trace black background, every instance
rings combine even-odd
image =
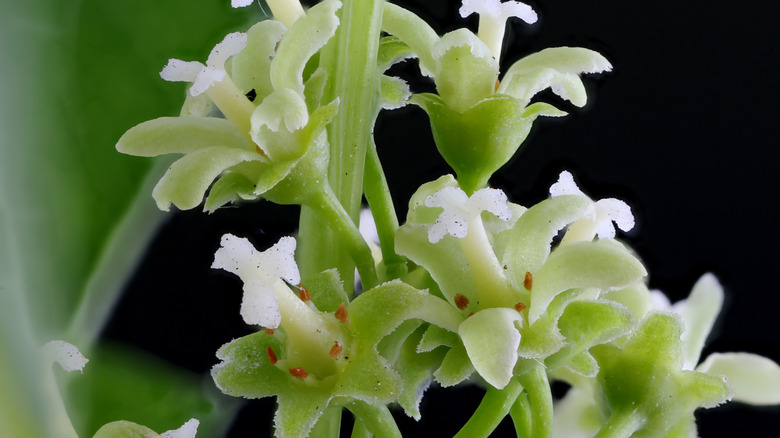
[[[777,212],[780,155],[776,133],[780,36],[775,26],[780,6],[768,1],[722,2],[687,1],[683,2],[553,1],[531,2],[541,18],[534,26],[512,21],[507,32],[510,42],[502,60],[503,70],[525,54],[554,46],[582,46],[601,52],[614,64],[613,72],[586,78],[590,99],[584,110],[562,105],[572,113],[567,118],[539,120],[520,154],[490,181],[507,192],[512,201],[528,206],[541,201],[561,170],[572,170],[581,188],[595,199],[614,196],[631,204],[638,225],[623,238],[633,246],[648,268],[650,287],[663,290],[675,300],[684,298],[699,275],[713,271],[726,287],[726,306],[704,355],[713,351],[749,351],[780,361],[780,339],[777,326],[778,293]],[[221,235],[227,231],[249,237],[260,247],[269,246],[281,236],[295,233],[297,209],[260,202],[209,214],[193,211],[172,214],[153,242],[103,335],[105,339],[131,344],[198,373],[205,373],[217,362],[213,352],[224,343],[251,331],[238,314],[242,286],[238,278],[209,269]],[[425,114],[414,106],[381,115],[376,128],[377,142],[401,219],[405,213],[405,203],[418,185],[450,171],[433,147]],[[406,436],[446,436],[454,434],[478,404],[482,391],[474,386],[444,391],[433,385],[423,400],[423,422],[416,424],[399,411],[395,412]],[[780,409],[756,409],[732,403],[722,408],[697,412],[702,437],[780,436]],[[461,20],[456,12],[460,2],[430,0],[409,5],[442,33],[467,23],[475,31],[476,19]],[[238,418],[229,436],[266,436],[256,425],[271,423],[273,399],[249,402]],[[394,71],[407,78],[417,77],[413,62]],[[512,436],[512,427],[501,427],[494,436]],[[431,89],[426,81],[414,81],[415,91]],[[548,102],[559,103],[553,95],[543,95]]]

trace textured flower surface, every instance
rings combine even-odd
[[[247,45],[247,34],[240,32],[236,32],[227,35],[222,41],[213,48],[205,65],[196,61],[187,62],[172,58],[159,74],[166,81],[189,82],[193,83],[189,91],[192,96],[197,96],[205,92],[215,83],[222,81],[227,74],[224,65],[228,58],[239,53]]]
[[[446,233],[460,239],[468,235],[469,221],[477,217],[484,211],[489,212],[505,222],[512,218],[512,213],[507,204],[507,197],[502,191],[490,188],[481,189],[469,197],[464,191],[456,187],[446,187],[426,198],[425,203],[426,207],[439,207],[444,209],[429,229],[429,239],[431,243],[437,243]]]

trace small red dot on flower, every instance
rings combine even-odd
[[[346,307],[344,303],[341,303],[335,313],[335,316],[340,322],[345,324],[349,322],[348,314],[347,311]]]
[[[297,368],[293,368],[289,369],[289,371],[293,377],[295,377],[300,379],[304,379],[308,377],[308,373],[306,372],[304,368],[300,367],[295,367]]]
[[[530,272],[526,272],[523,284],[526,290],[531,291],[533,284],[533,274]]]
[[[297,288],[299,292],[299,297],[302,301],[306,302],[307,301],[311,301],[312,299],[311,295],[309,291],[306,287],[302,285],[298,285]]]
[[[343,347],[336,341],[334,341],[334,344],[329,353],[331,358],[335,360],[336,359],[341,355],[343,351]]]
[[[268,357],[271,365],[275,365],[277,362],[277,357],[275,353],[271,347],[269,346],[266,351]]]
[[[527,307],[524,303],[520,302],[518,302],[514,307],[516,311],[521,312],[527,308]]]
[[[468,298],[465,296],[461,294],[456,294],[454,297],[454,301],[457,308],[461,310],[465,310],[468,306],[470,302]]]

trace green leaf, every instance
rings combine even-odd
[[[69,411],[79,436],[92,436],[102,425],[119,418],[145,425],[154,430],[162,431],[176,429],[192,417],[200,421],[199,431],[202,436],[214,435],[223,427],[220,423],[228,418],[236,405],[213,389],[205,392],[203,378],[167,364],[155,358],[129,348],[111,345],[101,345],[90,353],[90,361],[83,373],[69,380],[64,398],[75,408]]]
[[[169,57],[200,58],[230,29],[240,25],[247,17],[232,13],[228,3],[215,2],[194,7],[185,0],[117,2],[44,0],[3,4],[0,22],[0,56],[6,61],[1,67],[0,94],[4,97],[0,109],[0,220],[0,296],[0,360],[4,390],[0,397],[0,435],[18,438],[47,436],[42,418],[50,418],[37,367],[29,366],[36,363],[38,347],[50,339],[64,338],[87,352],[161,218],[150,196],[149,179],[159,179],[161,172],[149,177],[156,162],[118,154],[114,146],[124,131],[140,121],[178,113],[185,85],[162,82],[158,73]]]

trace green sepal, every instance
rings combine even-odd
[[[408,83],[402,79],[397,77],[392,77],[384,75],[380,75],[380,92],[383,109],[397,109],[407,105],[408,101],[411,96],[411,92]]]
[[[607,300],[613,301],[624,306],[638,319],[642,319],[649,311],[653,309],[653,302],[649,291],[646,285],[642,282],[637,282],[625,288],[607,292],[601,297]]]
[[[271,82],[275,90],[286,88],[293,90],[300,94],[304,91],[303,77],[304,69],[309,59],[322,48],[335,33],[340,21],[335,12],[342,7],[338,0],[326,0],[307,10],[306,15],[298,19],[286,33],[279,44],[276,55],[270,69]]]
[[[92,438],[160,438],[160,435],[148,427],[128,421],[121,420],[109,423],[100,428]]]
[[[304,92],[304,96],[307,108],[311,111],[321,106],[324,104],[323,99],[325,94],[328,78],[328,71],[322,68],[317,68],[306,81]]]
[[[459,186],[469,195],[480,188],[485,187],[490,176],[507,162],[515,153],[530,131],[535,116],[523,118],[524,106],[517,99],[502,95],[492,95],[461,112],[450,108],[441,97],[425,93],[412,96],[411,102],[423,108],[429,117],[434,139],[440,153],[445,160],[457,173]]]
[[[180,209],[185,210],[193,208],[201,203],[205,193],[214,180],[227,169],[244,161],[261,161],[265,158],[256,152],[232,147],[217,146],[200,149],[187,155],[174,162],[155,187],[152,194],[160,210],[169,211],[170,205],[174,204]]]
[[[524,281],[526,272],[537,274],[549,256],[553,239],[561,229],[581,218],[592,202],[584,196],[572,195],[564,195],[542,201],[528,209],[517,221],[513,227],[497,236],[495,250],[502,265],[507,266],[507,277],[514,288],[518,290],[524,290]]]
[[[296,391],[289,391],[279,395],[277,399],[278,405],[274,418],[275,434],[276,438],[293,438],[306,437],[309,433],[326,408],[330,405],[333,397],[330,388],[299,385]]]
[[[255,189],[255,185],[252,180],[238,172],[227,172],[213,184],[206,199],[204,206],[204,210],[209,213],[212,213],[219,208],[229,203],[242,199],[246,200],[257,198],[253,193]]]
[[[593,346],[606,343],[629,332],[633,325],[633,318],[628,309],[616,303],[605,300],[584,300],[571,302],[565,309],[558,321],[558,326],[561,333],[566,339],[566,345],[560,350],[546,359],[545,363],[549,371],[553,371],[562,364],[568,366],[572,371],[577,372],[587,377],[595,377],[598,369],[594,359],[587,352]],[[569,361],[574,362],[569,367]]]
[[[271,364],[267,352],[267,348],[272,348],[277,354],[281,354],[281,344],[275,336],[260,331],[232,341],[221,347],[217,352],[217,357],[221,362],[212,368],[211,374],[216,384],[222,392],[228,395],[254,399],[277,395],[290,390],[292,377],[277,367]]]
[[[498,389],[504,388],[509,382],[513,375],[513,370],[518,358],[517,351],[520,344],[521,337],[518,324],[522,325],[523,321],[519,312],[510,308],[489,308],[478,312],[466,319],[458,328],[458,332],[475,369],[485,381]]]
[[[197,96],[193,96],[187,91],[185,94],[185,100],[180,110],[180,117],[205,117],[209,116],[216,117],[216,106],[207,93],[202,93]]]
[[[418,329],[424,323],[420,320],[416,319],[411,319],[403,322],[394,330],[386,336],[378,343],[376,348],[380,355],[392,363],[395,363],[399,356],[404,343],[407,341],[408,337]]]
[[[389,34],[397,37],[409,46],[415,55],[419,58],[421,71],[426,75],[430,76],[435,69],[436,63],[432,54],[432,49],[434,45],[439,39],[438,35],[425,20],[421,19],[418,15],[392,3],[387,3],[384,8],[382,19],[382,30]]]
[[[348,303],[349,301],[338,273],[337,269],[330,269],[307,277],[303,279],[302,283],[310,292],[312,300],[319,311],[324,312],[335,312],[342,303]]]
[[[545,311],[556,295],[566,290],[574,288],[597,288],[604,292],[625,287],[642,279],[647,273],[642,263],[620,244],[610,240],[600,240],[592,242],[580,242],[560,247],[553,251],[535,276],[528,314],[529,323],[533,324]]]
[[[609,344],[594,347],[591,352],[598,362],[600,367],[598,378],[602,396],[598,399],[603,403],[602,410],[607,416],[607,426],[625,421],[633,425],[637,436],[665,436],[674,430],[689,430],[685,425],[694,421],[693,412],[697,407],[713,407],[729,399],[730,391],[724,379],[699,372],[683,370],[682,345],[681,339],[682,329],[680,322],[675,316],[661,313],[650,313],[635,330],[622,349]]]
[[[558,327],[558,321],[567,305],[573,301],[587,295],[587,291],[580,289],[570,289],[556,296],[539,319],[532,324],[525,327],[521,330],[522,337],[520,346],[518,350],[518,355],[523,358],[534,359],[540,359],[548,357],[558,351],[565,346],[565,340]]]
[[[429,352],[441,346],[452,347],[460,343],[459,338],[457,334],[441,328],[435,325],[428,325],[417,347],[417,352]]]
[[[327,173],[329,150],[325,128],[338,110],[338,100],[334,100],[330,104],[317,108],[310,116],[306,126],[292,133],[287,132],[273,133],[282,136],[289,136],[294,137],[291,141],[304,146],[303,155],[299,157],[272,163],[260,176],[257,182],[255,193],[273,202],[280,204],[303,204],[311,200],[313,195],[321,193],[323,185],[327,183]]]
[[[579,106],[584,106],[587,98],[584,87],[578,75],[582,73],[597,73],[611,70],[611,65],[603,56],[594,51],[582,48],[560,47],[546,49],[527,56],[514,63],[507,71],[497,91],[514,97],[527,104],[535,94],[547,88],[552,88],[553,92]]]
[[[174,153],[187,154],[210,147],[219,146],[233,148],[246,151],[251,151],[245,138],[232,123],[225,119],[210,117],[162,117],[147,121],[135,126],[124,133],[117,143],[116,148],[119,152],[135,156],[148,157]]]
[[[395,64],[415,56],[410,47],[396,36],[386,36],[381,38],[377,55],[378,72],[384,72]]]
[[[440,367],[434,373],[435,379],[444,387],[448,387],[456,385],[466,380],[474,373],[475,369],[462,342],[459,340],[458,344],[451,348],[445,355]]]
[[[270,78],[270,71],[273,60],[276,54],[276,48],[285,32],[285,27],[281,22],[273,20],[265,20],[254,25],[247,32],[247,43],[245,48],[231,58],[231,78],[237,87],[245,93],[254,90],[256,94],[255,103],[259,103],[274,91]]]
[[[432,47],[433,55],[437,62],[437,69],[435,73],[435,81],[438,94],[448,107],[455,112],[463,112],[474,105],[493,94],[498,76],[498,63],[487,46],[475,35],[466,28],[462,28],[446,34]]]
[[[394,368],[403,376],[400,396],[398,402],[407,415],[419,421],[421,417],[419,405],[424,393],[431,381],[433,372],[439,367],[446,353],[447,349],[441,348],[426,352],[420,352],[417,347],[420,343],[424,333],[427,333],[426,327],[420,327],[407,338],[400,350],[397,358],[394,362]]]

